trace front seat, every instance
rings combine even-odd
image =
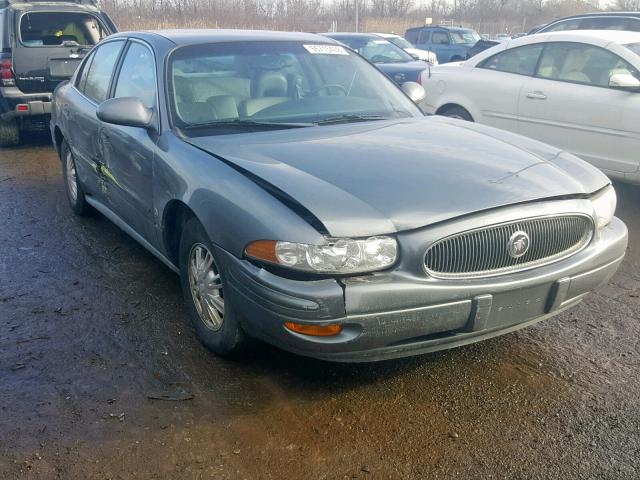
[[[252,85],[252,98],[248,99],[241,103],[239,112],[242,117],[249,117],[260,111],[275,105],[288,101],[288,82],[285,76],[278,72],[269,71],[259,74],[254,81]]]

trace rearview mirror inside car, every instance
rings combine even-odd
[[[145,128],[151,127],[152,110],[146,107],[139,98],[132,97],[120,97],[106,100],[99,105],[96,114],[101,121],[117,125]]]
[[[630,91],[635,92],[640,92],[640,80],[634,76],[630,74],[615,74],[610,77],[609,83],[609,87],[611,88]]]
[[[425,97],[426,93],[423,87],[419,84],[415,82],[405,82],[401,87],[402,91],[415,103],[422,101]]]

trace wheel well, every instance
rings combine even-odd
[[[464,60],[463,57],[462,57],[458,55],[454,55],[451,59],[451,62],[455,62]]]
[[[55,144],[54,146],[58,154],[60,155],[61,151],[61,146],[64,139],[64,137],[60,129],[56,126],[54,130],[54,138]]]
[[[444,115],[447,111],[452,109],[455,108],[459,108],[463,110],[469,114],[469,116],[473,118],[473,117],[469,111],[465,108],[458,104],[453,103],[449,103],[444,105],[443,105],[437,109],[436,114],[437,115]]]
[[[162,234],[164,246],[168,258],[172,261],[175,266],[179,266],[179,250],[182,233],[184,226],[189,219],[196,216],[190,208],[186,204],[179,200],[171,200],[165,208],[162,224]]]

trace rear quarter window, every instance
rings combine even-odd
[[[7,43],[7,39],[6,22],[5,24],[6,18],[6,9],[1,9],[0,12],[0,53],[5,49],[9,49],[9,45]]]

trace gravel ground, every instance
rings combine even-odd
[[[472,346],[423,356],[368,365],[339,365],[302,358],[262,345],[241,362],[218,359],[195,340],[182,303],[177,277],[103,217],[74,218],[65,199],[59,161],[44,136],[21,148],[0,150],[0,478],[77,479],[198,479],[487,478],[640,479],[640,228],[640,188],[619,185],[619,215],[630,227],[630,248],[624,264],[612,281],[572,310],[528,329]]]

